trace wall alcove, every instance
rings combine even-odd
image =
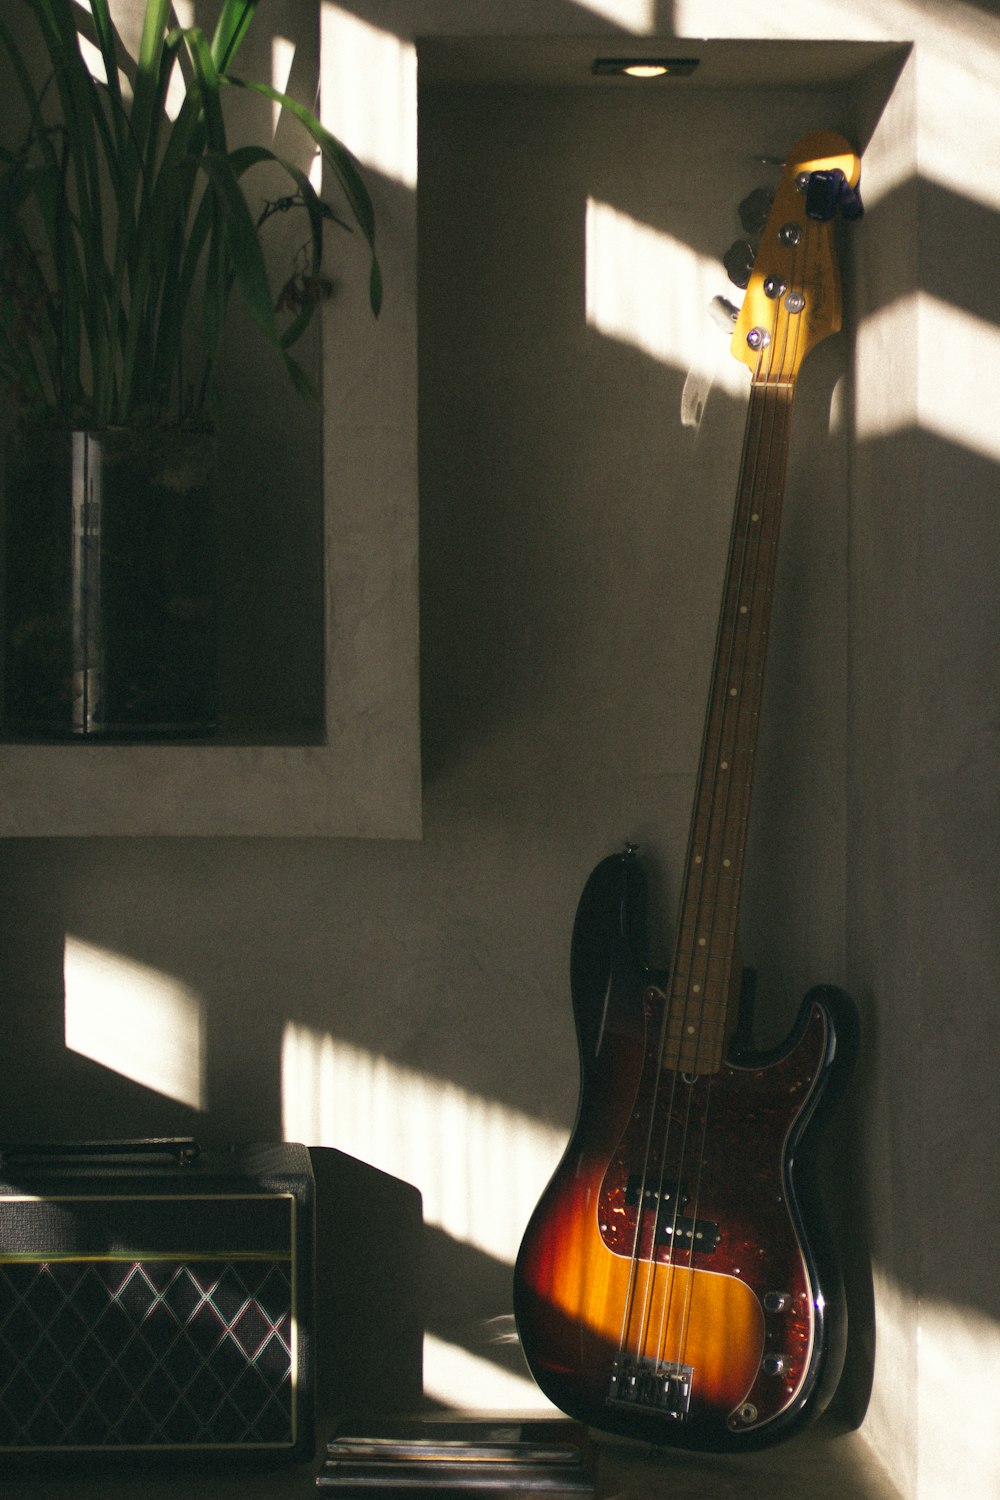
[[[910,148],[905,88],[893,97],[910,49],[899,44],[655,40],[428,37],[419,42],[419,339],[423,739],[427,784],[484,786],[507,746],[517,746],[524,776],[557,838],[601,788],[598,825],[625,831],[645,848],[654,872],[655,959],[666,957],[687,830],[749,383],[709,313],[714,295],[734,296],[720,258],[740,232],[737,206],[754,188],[775,186],[781,154],[802,134],[822,127],[842,131],[864,155],[871,210],[840,238],[846,304],[844,332],[809,356],[798,384],[741,928],[745,959],[759,969],[758,1042],[778,1043],[813,978],[851,974],[849,897],[852,550],[857,516],[879,480],[857,457],[855,380],[868,346],[856,335],[863,318],[897,295],[907,266],[890,264],[906,203],[890,200],[895,170]],[[866,1233],[854,1233],[846,1247],[856,1323],[840,1412],[860,1421],[871,1386],[871,1274]],[[700,57],[693,76],[644,84],[591,76],[594,57],[619,53]],[[840,1142],[831,1164],[844,1220],[857,1226],[857,1157]],[[748,1493],[778,1470],[766,1461]],[[900,391],[914,377],[900,360]]]
[[[370,471],[371,424],[385,432],[393,426],[375,394],[351,377],[368,349],[393,342],[399,302],[398,281],[381,321],[373,320],[366,299],[367,266],[358,234],[327,235],[327,269],[336,282],[335,296],[295,352],[322,392],[320,407],[300,399],[235,297],[227,330],[220,430],[219,732],[198,743],[0,743],[0,834],[5,836],[226,835],[322,835],[414,838],[420,829],[416,589],[416,489],[392,478],[373,492],[352,477]],[[301,99],[314,100],[322,67],[320,9],[310,0],[278,0],[255,19],[239,61],[244,77],[272,81]],[[226,100],[230,142],[263,141],[304,169],[310,166],[311,142],[292,120],[275,120],[269,100],[231,90]],[[291,215],[276,215],[265,242],[274,286],[280,287],[303,236]],[[137,0],[121,0],[112,10],[126,45],[137,45]],[[178,11],[211,33],[217,8],[213,0],[193,0]],[[262,204],[275,180],[259,175],[246,185],[249,204]],[[346,377],[332,374],[331,347],[345,360]]]
[[[591,76],[593,57],[612,51],[606,39],[429,39],[420,42],[419,214],[422,708],[425,773],[429,783],[474,761],[491,743],[534,727],[525,778],[549,779],[558,760],[556,798],[638,762],[640,776],[615,789],[621,829],[637,829],[661,850],[670,886],[683,858],[749,383],[712,316],[713,297],[742,297],[727,279],[721,257],[742,231],[737,207],[752,190],[776,186],[781,152],[814,128],[838,129],[863,151],[871,141],[907,51],[895,45],[672,41],[669,52],[701,58],[694,76],[643,83]],[[810,355],[798,382],[764,713],[743,924],[748,953],[764,948],[784,955],[768,984],[789,1001],[807,987],[811,973],[843,969],[849,509],[855,226],[841,242],[846,329]]]

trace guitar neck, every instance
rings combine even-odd
[[[663,1054],[665,1066],[699,1075],[719,1070],[735,1020],[731,998],[737,985],[737,921],[787,458],[794,382],[758,380],[751,387],[740,478],[682,890],[679,925],[666,1009]]]

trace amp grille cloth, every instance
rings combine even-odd
[[[0,1446],[7,1448],[229,1446],[288,1445],[294,1440],[290,1269],[285,1263],[223,1260],[179,1263],[175,1261],[58,1261],[0,1264]]]

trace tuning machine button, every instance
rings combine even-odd
[[[709,305],[709,312],[714,323],[724,332],[731,334],[739,315],[739,308],[727,299],[719,295],[714,297]]]
[[[735,285],[744,289],[748,286],[755,259],[755,250],[749,241],[737,240],[723,256],[723,264],[731,282]]]
[[[763,230],[768,220],[773,202],[773,194],[764,188],[760,187],[751,192],[739,205],[738,211],[740,222],[747,235],[751,237],[759,235]]]
[[[863,206],[859,191],[848,182],[842,170],[818,170],[809,174],[805,191],[807,216],[818,221],[830,221],[838,211],[845,219],[852,220],[859,219],[863,214]]]

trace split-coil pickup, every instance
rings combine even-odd
[[[677,1212],[688,1202],[688,1196],[682,1185],[667,1181],[643,1184],[641,1174],[631,1174],[627,1180],[625,1198],[626,1207],[637,1208],[641,1199],[644,1212],[656,1213],[655,1243],[698,1253],[711,1254],[716,1250],[721,1235],[717,1221],[696,1218]]]
[[[627,1207],[637,1207],[641,1195],[644,1209],[650,1210],[659,1203],[660,1209],[686,1206],[688,1195],[683,1186],[671,1181],[643,1181],[642,1174],[632,1172],[627,1179],[625,1201]]]

